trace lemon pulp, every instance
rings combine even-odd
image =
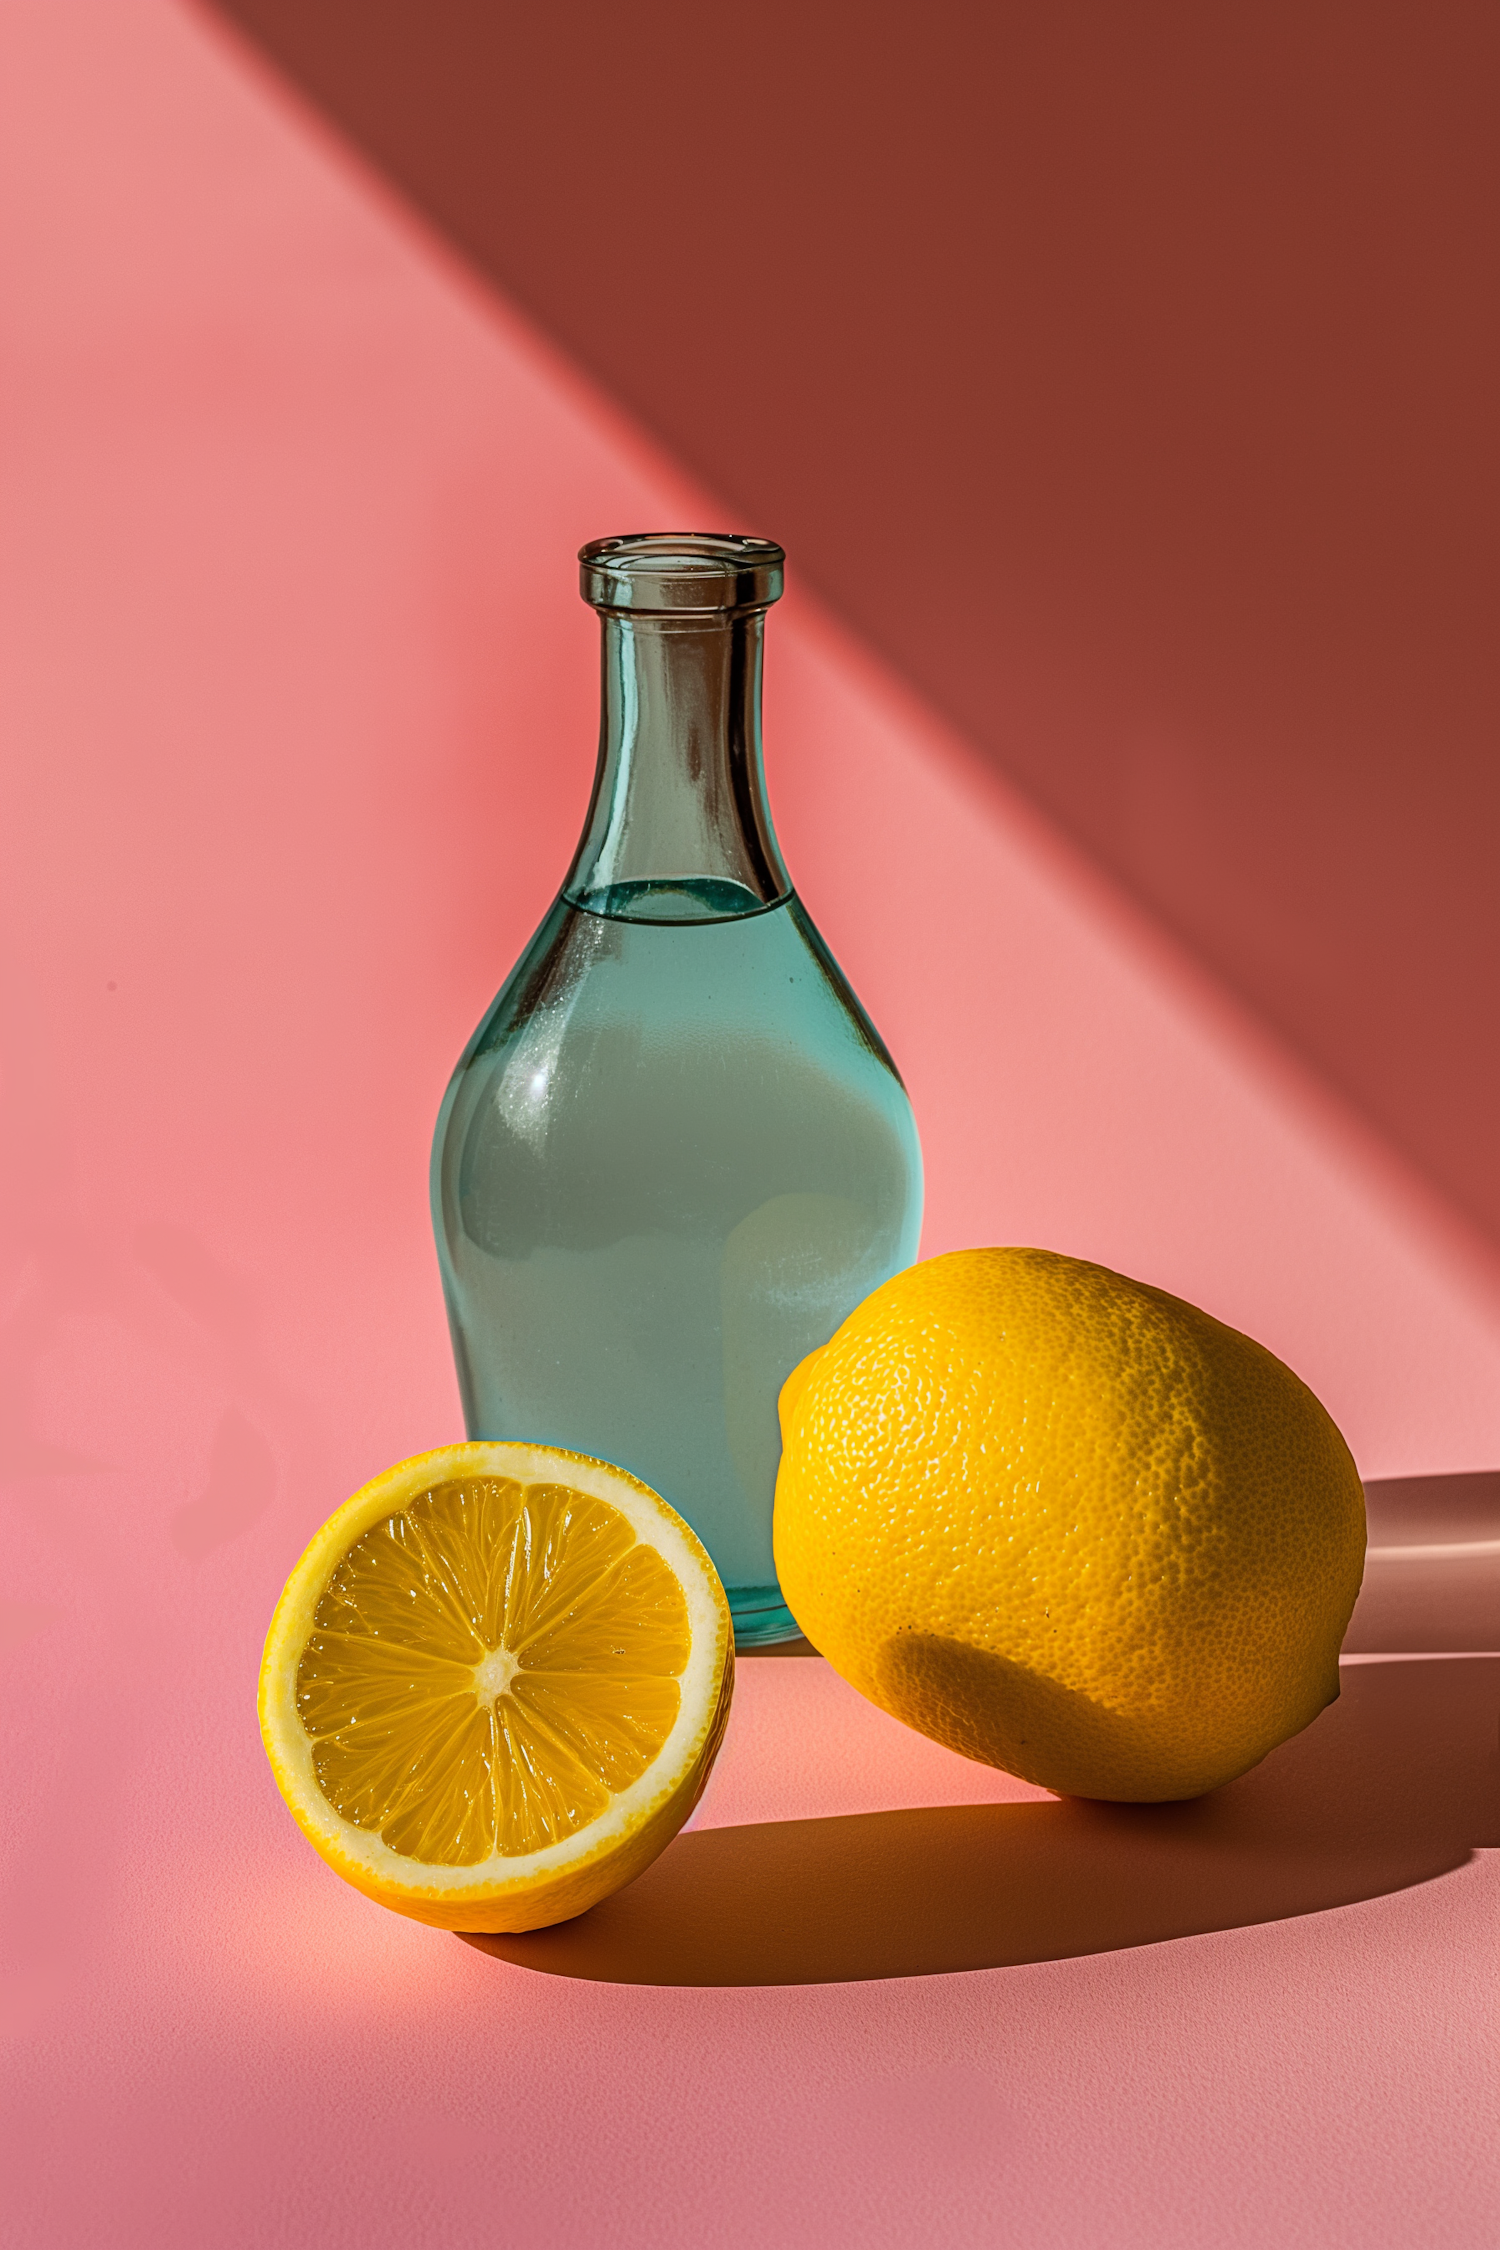
[[[316,1783],[333,1811],[411,1861],[456,1867],[543,1851],[594,1822],[656,1759],[676,1722],[692,1633],[682,1586],[659,1552],[641,1542],[622,1511],[565,1483],[475,1476],[438,1482],[356,1538],[336,1566],[317,1605],[295,1676],[295,1708],[311,1744]]]

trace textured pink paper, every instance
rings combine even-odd
[[[19,2246],[378,2245],[1306,2244],[1323,2250],[1492,2238],[1494,1854],[1323,1913],[1007,1969],[789,1989],[652,1989],[533,1974],[396,1920],[346,1892],[308,1853],[277,1800],[253,1728],[259,1640],[289,1562],[334,1504],[386,1461],[457,1434],[457,1411],[425,1208],[426,1140],[448,1067],[562,871],[586,798],[594,730],[594,623],[576,599],[571,552],[590,533],[719,515],[512,315],[488,302],[220,38],[168,0],[3,0],[6,418],[3,1382],[5,1783],[6,2238]],[[1480,1257],[1392,1164],[1100,886],[860,651],[795,594],[775,620],[768,707],[774,801],[793,871],[909,1076],[930,1165],[928,1249],[981,1239],[1047,1241],[1180,1289],[1281,1350],[1339,1414],[1367,1475],[1488,1466],[1500,1455],[1496,1293]],[[904,1734],[804,1658],[746,1664],[730,1744],[700,1821],[721,1826],[1038,1796]]]

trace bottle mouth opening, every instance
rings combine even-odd
[[[784,550],[774,541],[746,535],[705,533],[644,533],[596,539],[579,550],[581,594],[592,607],[606,611],[660,615],[713,614],[765,607],[779,598],[783,589]]]

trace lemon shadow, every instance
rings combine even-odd
[[[1307,1730],[1229,1786],[1191,1803],[1112,1805],[1077,1801],[936,1807],[698,1831],[680,1836],[637,1882],[571,1923],[518,1936],[471,1936],[464,1941],[505,1961],[546,1973],[614,1983],[672,1986],[760,1986],[912,1977],[1063,1959],[1313,1913],[1402,1890],[1462,1866],[1475,1848],[1500,1846],[1500,1657],[1371,1662],[1345,1668],[1342,1695]]]
[[[964,1756],[1070,1796],[1155,1801],[1195,1798],[1224,1775],[1188,1765],[1169,1743],[1153,1742],[1140,1727],[1091,1698],[1007,1657],[936,1634],[901,1631],[886,1642],[876,1662],[881,1703],[899,1719]],[[1119,1776],[1132,1777],[1129,1787],[1114,1786]]]

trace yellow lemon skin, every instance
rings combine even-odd
[[[950,1748],[1063,1794],[1128,1801],[1188,1799],[1234,1778],[1308,1723],[1338,1694],[1338,1652],[1361,1581],[1365,1542],[1363,1487],[1338,1427],[1307,1387],[1268,1350],[1176,1297],[1093,1264],[1029,1247],[961,1250],[911,1267],[880,1287],[787,1380],[780,1397],[784,1450],[775,1496],[774,1549],[782,1592],[803,1631],[836,1669],[875,1704]]]

